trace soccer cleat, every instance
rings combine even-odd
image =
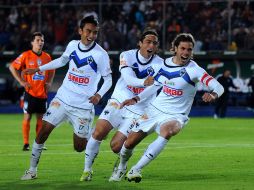
[[[117,182],[121,181],[121,180],[126,173],[127,169],[115,169],[117,170],[113,171],[112,175],[109,179],[109,182]]]
[[[26,170],[25,173],[21,178],[21,180],[32,180],[37,178],[37,173],[35,172],[29,171],[31,170]]]
[[[130,168],[132,169],[126,174],[125,180],[126,178],[129,182],[134,181],[137,183],[139,183],[141,180],[142,179],[141,170],[138,170],[134,168]]]
[[[91,181],[92,179],[93,172],[91,171],[84,171],[80,179],[80,181]]]
[[[23,151],[29,151],[30,149],[30,148],[29,144],[24,144],[23,149]]]

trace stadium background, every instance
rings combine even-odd
[[[42,31],[45,35],[45,43],[44,50],[51,54],[53,58],[59,57],[64,50],[68,42],[73,39],[80,39],[77,32],[79,20],[83,17],[92,14],[96,16],[101,24],[101,30],[98,39],[98,43],[102,45],[109,53],[112,63],[114,85],[119,76],[118,67],[118,57],[120,52],[136,47],[139,34],[147,26],[154,28],[159,32],[160,38],[160,47],[159,54],[164,58],[170,56],[169,49],[171,41],[176,34],[180,32],[188,32],[192,33],[197,41],[194,53],[194,60],[214,77],[221,73],[226,69],[230,69],[235,82],[242,90],[236,92],[232,91],[230,96],[228,116],[239,117],[254,117],[253,111],[248,108],[250,94],[250,90],[246,85],[254,70],[254,1],[250,0],[227,1],[223,0],[204,1],[194,0],[162,1],[133,1],[129,0],[115,1],[106,1],[72,0],[68,1],[46,0],[42,1],[34,0],[29,0],[17,1],[11,0],[5,1],[1,0],[0,3],[0,83],[0,113],[22,113],[18,105],[18,99],[21,89],[13,79],[8,69],[9,63],[18,56],[21,52],[30,48],[29,43],[30,34],[36,31]],[[201,87],[195,99],[192,111],[190,116],[213,116],[213,104],[204,104],[200,99],[203,88]],[[64,68],[58,69],[50,95],[50,100],[60,85],[65,74],[67,66]],[[106,95],[97,107],[97,115],[105,104],[113,89],[113,86],[110,92]]]

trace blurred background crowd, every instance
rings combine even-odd
[[[85,16],[91,14],[97,17],[101,24],[101,31],[99,40],[105,49],[112,51],[116,50],[119,51],[136,47],[138,36],[145,27],[149,26],[156,29],[160,35],[162,50],[167,50],[173,37],[178,33],[183,32],[189,32],[195,35],[197,42],[195,51],[224,50],[254,50],[254,2],[250,1],[215,0],[211,1],[197,0],[158,1],[154,0],[119,0],[115,1],[111,0],[100,1],[84,0],[72,0],[66,1],[62,0],[23,0],[19,1],[13,0],[0,0],[0,51],[8,50],[22,51],[26,49],[30,34],[38,30],[43,32],[46,37],[46,48],[50,51],[62,51],[67,42],[78,37],[77,32],[78,21]]]

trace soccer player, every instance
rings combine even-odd
[[[174,54],[172,57],[166,59],[163,66],[155,77],[154,85],[147,88],[141,93],[139,95],[127,100],[122,103],[121,107],[130,105],[134,105],[155,93],[160,88],[162,88],[159,94],[146,109],[145,113],[136,123],[124,144],[120,152],[120,162],[118,168],[119,171],[125,171],[128,159],[131,157],[134,147],[138,144],[150,133],[155,132],[158,134],[158,138],[150,144],[141,158],[129,171],[126,176],[129,181],[141,182],[140,181],[142,177],[141,170],[144,167],[157,157],[159,153],[163,150],[171,137],[179,133],[189,119],[188,115],[190,111],[196,91],[196,83],[200,81],[212,91],[204,93],[202,97],[203,101],[208,102],[213,101],[223,94],[224,89],[220,83],[206,72],[203,68],[199,67],[198,64],[191,59],[195,42],[192,34],[182,33],[176,36],[172,43],[172,50]]]
[[[106,51],[94,41],[96,40],[99,28],[99,23],[93,16],[89,16],[82,19],[80,23],[79,33],[82,39],[70,41],[61,57],[52,61],[48,64],[32,70],[25,70],[23,74],[31,74],[61,67],[69,63],[69,68],[64,80],[55,97],[51,102],[49,108],[44,115],[43,120],[43,125],[42,129],[34,141],[30,163],[30,167],[21,178],[21,180],[28,180],[37,178],[37,167],[42,150],[43,145],[52,131],[57,126],[63,121],[66,120],[70,121],[73,127],[73,140],[74,148],[77,152],[81,152],[85,149],[89,136],[90,138],[91,127],[94,117],[94,105],[98,103],[101,98],[109,89],[112,84],[111,70],[109,62],[109,57]],[[101,77],[103,77],[104,81],[100,89],[97,92],[97,86]]]
[[[32,116],[32,114],[36,114],[36,136],[42,127],[42,119],[43,115],[46,111],[47,107],[47,94],[53,80],[55,71],[51,70],[43,72],[38,72],[34,75],[25,76],[22,79],[21,73],[24,69],[31,68],[36,68],[40,66],[44,65],[51,61],[51,56],[42,50],[44,45],[44,35],[39,32],[34,32],[31,37],[31,43],[32,49],[24,52],[10,64],[9,68],[14,78],[25,88],[24,97],[24,103],[23,107],[24,115],[22,125],[23,140],[24,144],[23,147],[23,151],[27,151],[30,149],[29,144],[30,123]]]
[[[99,151],[99,147],[102,141],[112,129],[118,129],[111,142],[111,147],[114,153],[118,153],[120,150],[123,144],[135,122],[135,118],[140,117],[143,113],[143,111],[147,104],[153,97],[147,99],[138,103],[140,104],[123,109],[119,109],[122,101],[137,95],[141,92],[148,86],[153,84],[154,80],[153,76],[160,68],[164,60],[155,54],[158,48],[158,35],[156,31],[147,28],[142,34],[139,41],[139,49],[134,49],[120,53],[120,64],[119,69],[121,73],[121,77],[118,80],[111,98],[99,117],[96,124],[95,130],[88,142],[85,154],[85,162],[84,171],[79,181],[90,181],[92,178],[92,164]],[[109,181],[121,180],[118,177],[114,177],[114,172]],[[119,177],[122,178],[123,174]]]

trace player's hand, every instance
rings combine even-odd
[[[29,69],[24,69],[21,74],[22,76],[25,75],[31,75],[39,71],[39,68],[27,68]]]
[[[97,92],[95,95],[89,98],[89,102],[95,105],[97,105],[99,102],[101,98],[101,97]]]
[[[204,93],[203,97],[202,95],[202,100],[205,102],[211,102],[215,101],[215,99],[219,96],[215,93]]]
[[[20,83],[20,85],[24,87],[27,91],[31,88],[31,84],[27,82],[22,80]]]
[[[128,99],[122,102],[120,106],[120,109],[124,107],[124,106],[128,106],[136,104],[139,100],[139,98],[137,97],[135,97],[131,99]]]
[[[154,77],[150,76],[149,76],[145,79],[144,84],[144,86],[149,86],[153,84],[154,82]]]

